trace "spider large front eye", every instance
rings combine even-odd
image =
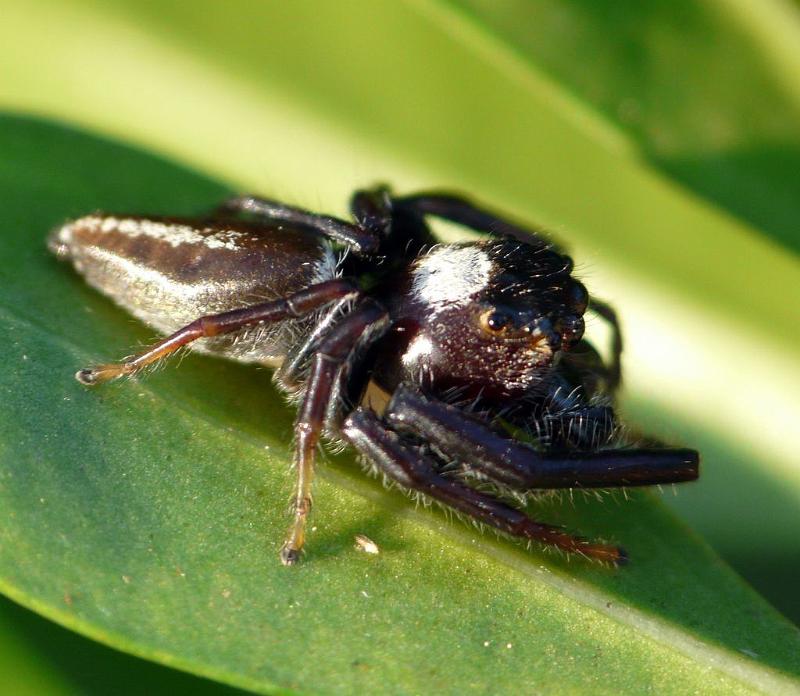
[[[484,312],[480,317],[480,322],[483,329],[491,334],[500,334],[504,331],[512,326],[513,322],[512,316],[507,312],[494,308]]]

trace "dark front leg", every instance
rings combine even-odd
[[[499,435],[483,423],[452,406],[425,398],[401,386],[395,393],[384,416],[395,429],[409,432],[426,441],[449,458],[461,461],[470,470],[518,490],[573,488],[599,488],[652,485],[696,480],[699,470],[699,456],[696,451],[685,449],[624,449],[554,454],[544,454],[523,443]]]
[[[267,221],[282,222],[303,226],[333,240],[340,242],[359,254],[367,254],[376,252],[380,243],[380,236],[374,231],[331,216],[321,215],[276,201],[251,195],[240,195],[223,202],[214,213],[218,218],[240,213],[246,213]]]
[[[534,521],[522,512],[485,493],[473,489],[459,481],[443,477],[437,470],[434,462],[405,444],[396,433],[389,431],[370,411],[359,409],[347,417],[341,433],[360,453],[368,458],[382,473],[408,490],[416,491],[453,509],[509,535],[531,540],[561,549],[569,553],[577,553],[602,561],[618,564],[626,560],[625,552],[617,547],[591,543],[569,534],[557,527]]]
[[[617,432],[617,425],[613,408],[606,406],[585,406],[561,411],[547,412],[535,420],[536,435],[547,449],[556,451],[561,450],[594,451],[607,446]],[[523,427],[530,427],[530,422],[522,422]]]
[[[326,420],[332,395],[338,382],[338,376],[358,343],[366,333],[385,324],[388,318],[386,310],[372,300],[366,300],[349,314],[326,335],[315,352],[311,372],[305,386],[305,391],[295,425],[295,464],[297,475],[296,491],[293,502],[294,518],[280,552],[280,558],[284,565],[292,565],[297,561],[304,545],[306,520],[311,507],[311,486],[313,477],[316,451]]]

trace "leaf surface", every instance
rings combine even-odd
[[[343,213],[352,187],[386,180],[402,191],[429,186],[453,186],[552,230],[573,249],[582,276],[593,291],[618,306],[627,336],[625,411],[634,423],[662,437],[697,447],[705,455],[702,480],[662,498],[789,616],[800,618],[795,586],[800,554],[796,535],[800,494],[796,421],[800,408],[799,306],[792,299],[800,286],[800,264],[786,249],[796,246],[798,15],[787,2],[723,0],[707,4],[649,2],[621,14],[613,3],[542,3],[421,0],[346,6],[336,3],[230,3],[129,0],[34,0],[5,7],[0,28],[0,104],[63,117],[171,156],[233,184],[322,210]],[[106,180],[107,159],[79,155],[96,173],[73,184],[57,176],[65,164],[57,156],[28,141],[15,129],[3,150],[8,180],[30,191],[63,190],[63,216],[114,203],[139,211],[153,196],[152,186],[135,175]],[[78,326],[91,341],[74,360],[121,355],[150,335],[124,321],[131,334],[123,340],[120,325],[100,335]],[[203,209],[218,187],[181,200],[170,173],[147,172],[163,190],[163,211]],[[176,393],[175,400],[205,418],[222,391],[206,392],[198,387]],[[261,402],[229,416],[228,427],[263,434]],[[35,295],[47,287],[35,275],[17,280]],[[10,208],[15,224],[28,225],[31,210]],[[28,208],[40,206],[40,198],[30,192]],[[131,195],[126,200],[116,188],[121,180]],[[567,509],[542,514],[569,519]],[[536,11],[534,27],[519,19]],[[592,525],[577,514],[576,525],[589,530]],[[170,383],[158,382],[157,393],[169,393]]]
[[[67,129],[6,116],[0,125],[0,164],[2,288],[0,311],[10,340],[4,343],[0,422],[0,586],[11,598],[95,639],[147,658],[257,691],[376,692],[390,684],[400,691],[508,691],[523,688],[551,691],[639,692],[644,683],[661,692],[792,691],[797,685],[799,634],[732,573],[649,494],[606,503],[578,498],[571,504],[544,503],[537,515],[625,543],[634,561],[624,572],[520,549],[414,505],[364,478],[346,455],[324,469],[317,491],[308,562],[289,570],[279,566],[275,555],[286,521],[291,414],[271,388],[269,373],[196,356],[149,378],[86,391],[71,377],[77,367],[101,356],[121,355],[150,335],[48,255],[42,242],[52,225],[90,209],[198,214],[226,193],[221,186],[157,159]],[[353,549],[356,533],[365,533],[382,547],[377,557]]]

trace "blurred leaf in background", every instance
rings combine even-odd
[[[4,8],[0,37],[0,105],[59,117],[172,156],[244,189],[261,191],[318,209],[342,213],[350,189],[380,179],[400,189],[450,185],[551,229],[571,246],[592,289],[618,306],[628,335],[626,411],[634,422],[664,437],[698,446],[706,456],[702,482],[664,499],[786,614],[800,618],[794,581],[800,562],[797,528],[800,496],[796,426],[800,385],[797,291],[797,102],[800,49],[797,9],[781,2],[649,3],[502,2],[315,3],[112,2],[34,0]],[[716,665],[702,690],[730,688],[730,677],[766,691],[790,687],[756,662],[796,675],[796,636],[727,577],[654,507],[612,504],[554,513],[640,544],[643,567],[615,577],[547,561],[548,574],[529,576],[517,556],[481,539],[479,553],[459,551],[469,534],[446,528],[455,540],[426,537],[426,517],[390,523],[404,508],[379,491],[333,474],[339,488],[323,483],[319,494],[340,524],[385,518],[385,538],[432,570],[440,568],[420,548],[448,548],[441,573],[461,559],[479,575],[497,573],[495,554],[516,569],[501,604],[510,613],[517,600],[540,609],[556,669],[583,654],[565,685],[594,689],[586,651],[574,646],[580,622],[622,626],[594,656],[609,671],[623,669],[607,656],[613,645],[635,652],[631,679],[614,685],[616,689],[647,683],[664,688],[668,677],[648,660],[665,648],[664,662],[689,684]],[[120,209],[198,210],[224,189],[183,178],[166,166],[139,162],[110,173],[106,146],[4,121],[5,196],[6,259],[31,259],[29,277],[12,265],[2,272],[2,288],[15,288],[16,305],[54,312],[46,361],[37,375],[39,412],[56,414],[47,400],[91,350],[114,356],[148,335],[53,266],[61,309],[52,304],[39,238],[61,217],[116,202]],[[257,491],[266,409],[245,372],[188,360],[176,384],[159,375],[158,392],[189,397],[190,415],[178,415],[157,451],[185,451],[179,437],[199,428],[223,452],[242,454],[236,472]],[[130,399],[123,391],[87,395],[69,386],[69,409],[57,411],[64,430],[43,435],[41,425],[25,424],[17,396],[0,457],[20,477],[19,451],[27,436],[40,474],[71,451],[62,438],[75,436],[82,414],[123,436],[125,429],[112,414]],[[16,566],[0,568],[10,594],[65,622],[62,580],[33,542],[23,548],[25,524],[40,524],[39,543],[48,538],[47,517],[21,515],[5,532]],[[281,490],[245,499],[242,508],[216,499],[221,524],[255,558],[272,561],[268,544],[282,509],[263,517],[263,504],[285,498]],[[118,501],[110,500],[83,519],[86,545],[127,528],[140,530],[153,511],[110,522]],[[138,588],[126,600],[110,585],[107,605],[95,594],[91,623],[75,626],[94,635],[124,607],[135,616]],[[102,491],[120,470],[97,437],[81,470]],[[277,486],[291,414],[280,408],[267,428]],[[737,642],[748,622],[721,617],[731,606],[752,607],[753,635],[772,635],[763,654]],[[318,560],[308,573],[356,587],[358,570]],[[417,632],[399,636],[394,673],[391,652],[381,652],[383,675],[398,674]],[[137,460],[131,486],[160,471],[155,450]],[[648,594],[642,582],[666,573],[658,582],[676,584],[665,606]],[[16,363],[26,348],[15,343],[10,384],[21,390],[32,376]],[[235,678],[217,671],[215,677],[256,688],[242,674],[276,675],[273,664],[261,663]],[[200,384],[209,379],[229,384],[219,404],[208,404]],[[332,558],[341,556],[348,533],[326,527]],[[190,481],[208,481],[204,496],[218,493],[211,460]],[[498,685],[525,661],[519,650],[494,676]],[[287,679],[257,684],[311,684],[290,659]],[[62,513],[93,492],[76,488],[63,494]],[[177,664],[193,669],[210,656],[184,654]],[[326,685],[331,692],[371,680],[364,676]],[[721,589],[717,607],[699,600],[716,585]],[[50,483],[79,484],[73,473],[60,472]],[[649,555],[644,544],[650,532],[663,547]],[[255,527],[246,533],[233,520],[244,513]],[[538,664],[531,675],[546,685],[549,671]],[[476,637],[481,619],[461,617]],[[503,624],[522,637],[530,623]],[[142,419],[147,411],[131,403],[125,412]],[[182,539],[177,508],[171,538]],[[245,432],[247,445],[219,429]],[[323,633],[347,612],[320,624]],[[617,609],[602,607],[610,591]],[[148,656],[176,664],[158,650]],[[432,581],[431,598],[446,589]],[[160,403],[148,388],[144,403]],[[152,524],[170,507],[164,500]],[[679,602],[682,587],[695,598]]]
[[[20,696],[31,696],[71,694],[114,694],[118,696],[168,693],[201,696],[236,696],[245,692],[178,671],[113,650],[96,641],[89,640],[44,619],[4,598],[0,598],[0,672],[4,683],[3,692]]]
[[[613,0],[507,0],[499,3],[486,0],[452,0],[454,4],[525,62],[549,75],[556,83],[625,132],[640,154],[658,168],[796,252],[800,251],[800,127],[800,52],[797,45],[800,23],[796,6],[781,2],[752,3],[747,0],[718,0],[702,3],[686,0],[652,0],[648,2],[621,2]]]

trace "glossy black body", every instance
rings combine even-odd
[[[280,557],[291,565],[302,550],[316,446],[322,431],[351,443],[385,476],[507,533],[615,563],[626,557],[618,547],[593,544],[531,519],[498,498],[470,486],[475,479],[520,492],[551,488],[641,485],[690,480],[698,475],[698,456],[693,450],[633,449],[623,443],[613,409],[622,343],[614,312],[604,304],[591,301],[585,288],[573,275],[573,260],[542,237],[455,196],[433,193],[399,198],[379,189],[354,194],[352,223],[250,196],[233,199],[204,218],[182,219],[96,214],[65,224],[51,235],[50,248],[71,262],[87,281],[129,311],[169,337],[126,362],[81,370],[77,378],[89,385],[134,372],[185,345],[239,360],[279,366],[275,381],[301,403],[296,427],[298,480],[294,521]],[[438,245],[426,222],[433,214],[491,235],[480,242]],[[582,337],[587,308],[611,323],[614,338],[613,355],[607,363]],[[366,397],[375,388],[392,397],[385,412]],[[515,427],[527,430],[533,441],[520,443],[507,434]]]

